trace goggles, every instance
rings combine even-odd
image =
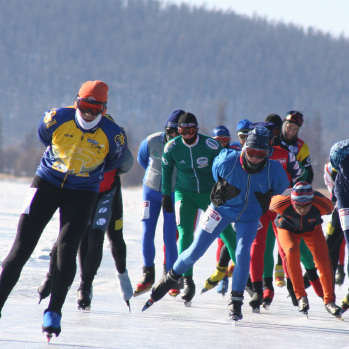
[[[178,128],[176,127],[167,127],[166,130],[166,134],[169,135],[173,135],[171,134],[176,133],[178,136]]]
[[[245,152],[247,156],[251,158],[253,157],[259,159],[263,159],[267,157],[269,153],[269,151],[257,149],[251,148],[245,148]]]
[[[95,116],[99,115],[100,114],[106,109],[107,103],[94,101],[87,99],[77,97],[76,101],[77,103],[77,108],[83,113],[90,113]]]
[[[178,133],[181,135],[188,135],[186,134],[192,135],[196,134],[198,129],[196,125],[195,126],[183,127],[178,127]],[[180,124],[183,125],[185,124]]]
[[[297,113],[293,114],[286,115],[288,116],[284,119],[287,121],[293,122],[297,124],[300,128],[302,126],[303,122],[303,116],[301,114]]]
[[[249,134],[242,133],[238,133],[238,137],[241,141],[245,141],[247,139],[248,135]]]
[[[214,136],[216,137],[212,137],[216,140],[221,143],[225,143],[225,144],[229,143],[231,138],[228,136]]]

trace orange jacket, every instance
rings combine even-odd
[[[330,199],[326,197],[317,191],[314,191],[314,198],[312,206],[307,215],[303,216],[299,215],[293,208],[290,197],[292,188],[290,188],[280,195],[273,196],[271,202],[269,209],[277,213],[275,223],[277,227],[291,231],[297,234],[313,231],[317,226],[323,223],[321,216],[330,214],[333,210],[333,205]]]

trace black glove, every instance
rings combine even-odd
[[[165,211],[169,213],[170,213],[174,212],[172,200],[170,196],[163,195],[162,201],[162,205]]]

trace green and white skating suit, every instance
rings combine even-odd
[[[175,188],[175,208],[176,222],[179,234],[179,254],[190,246],[193,240],[193,235],[198,209],[205,211],[210,203],[210,194],[215,181],[212,174],[212,166],[214,158],[218,155],[223,148],[216,140],[202,134],[198,134],[195,142],[191,145],[187,145],[183,140],[181,136],[174,138],[165,145],[162,161],[162,174],[163,178],[162,191],[163,195],[171,196],[171,189],[172,173],[176,167],[177,173]],[[185,276],[192,275],[192,268],[184,274]]]

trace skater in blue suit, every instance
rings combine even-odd
[[[146,304],[143,310],[147,309],[152,303],[162,298],[166,293],[168,289],[172,288],[183,273],[187,270],[200,258],[228,224],[235,222],[237,244],[236,253],[236,263],[233,275],[231,296],[229,303],[230,317],[234,320],[242,319],[241,309],[243,298],[243,294],[249,274],[250,256],[251,245],[256,235],[259,219],[268,209],[272,195],[280,194],[290,185],[287,176],[281,165],[276,161],[268,159],[269,149],[269,131],[264,127],[259,126],[249,132],[248,137],[241,152],[231,149],[223,149],[214,161],[212,171],[216,182],[211,192],[211,204],[201,218],[194,241],[188,249],[181,253],[173,267],[153,289],[150,300]]]
[[[155,246],[154,241],[156,228],[162,205],[162,157],[165,144],[171,139],[178,136],[178,119],[185,112],[182,110],[175,110],[168,118],[165,125],[165,130],[161,132],[157,132],[148,136],[141,144],[138,153],[137,160],[141,166],[145,169],[145,174],[143,180],[143,199],[140,219],[142,220],[143,229],[142,242],[143,264],[143,273],[142,277],[136,286],[133,296],[137,296],[150,290],[155,280],[155,267],[154,263],[155,255]],[[178,256],[176,241],[177,235],[177,229],[174,212],[169,213],[163,210],[164,219],[163,228],[163,235],[165,250],[166,270],[170,270]],[[170,291],[176,296],[179,292],[178,287]],[[175,174],[172,181],[172,201],[175,181]]]

